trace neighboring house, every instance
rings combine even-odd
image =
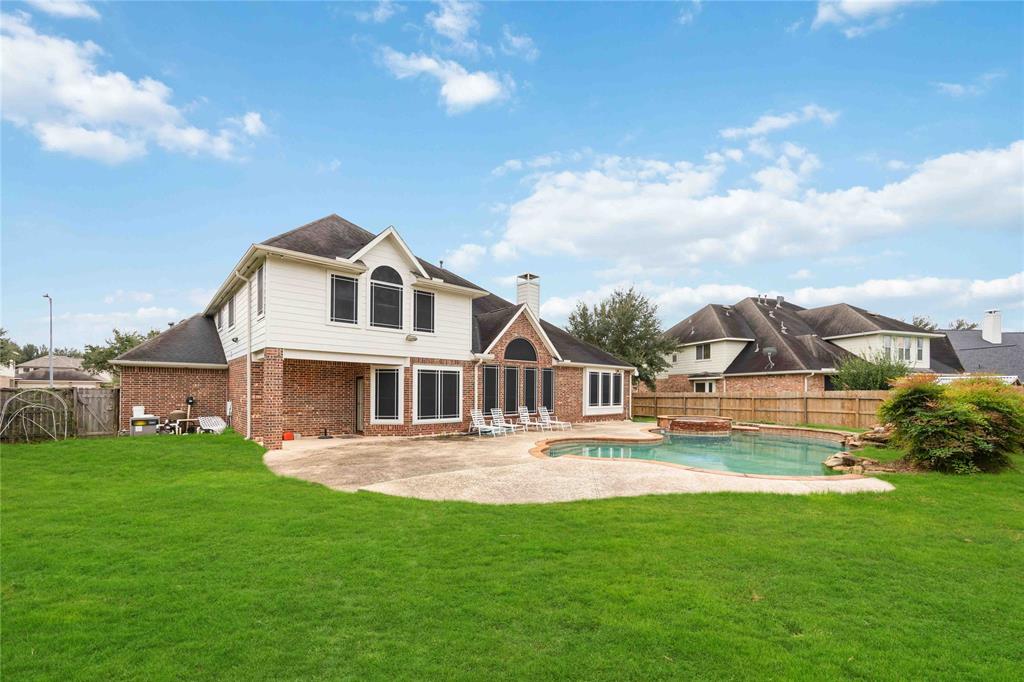
[[[56,366],[53,371],[53,388],[99,388],[103,382],[100,378],[87,372],[71,368],[61,368],[57,370]],[[21,371],[14,377],[14,387],[19,388],[50,388],[50,374],[48,369],[35,369],[27,371]]]
[[[121,415],[124,428],[133,406],[143,405],[149,413],[161,415],[182,407],[187,396],[195,398],[193,413],[228,416],[234,429],[262,442],[268,448],[279,448],[284,430],[314,437],[326,430],[329,434],[408,435],[466,431],[471,408],[499,408],[510,414],[521,404],[533,411],[545,404],[564,420],[626,419],[630,412],[630,380],[635,368],[539,318],[539,280],[534,274],[519,276],[515,305],[452,273],[414,256],[395,229],[389,227],[376,235],[334,214],[251,246],[218,289],[206,309],[114,360],[121,370]]]
[[[678,391],[749,393],[764,390],[817,391],[831,389],[830,377],[843,359],[852,355],[871,357],[877,353],[885,353],[906,363],[915,371],[961,372],[955,354],[943,345],[945,336],[844,303],[809,309],[787,302],[781,297],[749,297],[731,305],[709,304],[665,332],[680,343],[679,349],[667,358],[671,367],[657,377],[658,390]]]
[[[0,365],[0,388],[6,388],[13,387],[14,383],[14,378],[16,374],[15,364],[11,361],[5,365]]]
[[[952,349],[965,372],[972,374],[993,374],[1005,377],[1014,376],[1024,383],[1024,332],[1003,332],[1002,327],[1001,311],[997,310],[988,310],[985,315],[981,329],[967,330],[943,330],[950,342]]]
[[[92,373],[83,369],[83,359],[78,357],[53,355],[54,385],[62,387],[81,386],[97,387],[112,380],[108,372]],[[40,370],[46,372],[45,378],[48,383],[50,363],[49,355],[44,355],[24,362],[17,365],[15,378],[17,385],[36,386],[38,381],[37,377]],[[58,373],[64,378],[58,380]]]

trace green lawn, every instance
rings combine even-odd
[[[493,507],[342,493],[273,475],[262,466],[259,447],[229,435],[82,441],[2,448],[2,675],[4,679],[349,679],[384,678],[509,679],[566,677],[580,679],[1010,679],[1020,675],[1024,661],[1024,476],[1018,471],[995,476],[892,475],[894,494],[791,497],[749,494],[673,495],[540,506]]]

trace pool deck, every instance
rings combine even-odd
[[[653,425],[628,422],[605,422],[575,425],[572,431],[534,432],[504,437],[460,437],[432,438],[388,437],[347,438],[328,440],[307,439],[286,443],[284,449],[265,453],[264,463],[275,473],[315,482],[340,491],[368,491],[427,500],[455,500],[491,504],[545,503],[669,493],[748,492],[788,494],[882,492],[893,491],[893,485],[879,479],[862,476],[797,477],[761,476],[705,471],[668,463],[565,456],[551,459],[543,453],[543,443],[566,439],[648,440],[661,438],[649,432]]]

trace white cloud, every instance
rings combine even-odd
[[[398,12],[404,11],[404,6],[396,4],[391,0],[380,0],[369,10],[355,12],[355,16],[358,21],[365,23],[385,23]]]
[[[256,112],[248,112],[239,119],[228,119],[241,127],[245,134],[254,137],[264,136],[269,130],[263,121],[260,113]]]
[[[1007,277],[990,280],[971,280],[959,278],[928,277],[883,279],[871,279],[855,285],[827,287],[806,287],[795,290],[791,296],[794,303],[811,306],[824,305],[842,301],[852,303],[896,299],[948,299],[960,305],[978,301],[998,302],[1004,300],[1019,300],[1024,297],[1024,273],[1018,273]]]
[[[26,0],[27,4],[36,9],[59,18],[81,18],[95,20],[101,19],[98,11],[88,3],[81,0]]]
[[[671,284],[661,284],[648,280],[635,281],[620,280],[596,288],[565,296],[547,297],[542,303],[541,310],[543,318],[562,323],[579,302],[592,305],[606,298],[616,290],[634,287],[640,292],[650,298],[658,307],[659,316],[664,320],[685,316],[695,309],[712,302],[724,302],[731,303],[745,297],[757,295],[758,291],[752,287],[739,284],[724,284],[712,283],[693,286],[675,286]]]
[[[815,104],[808,104],[798,110],[782,114],[765,114],[760,117],[749,127],[740,127],[728,128],[720,130],[720,135],[728,139],[761,136],[773,132],[789,128],[795,125],[817,120],[827,126],[832,125],[837,119],[840,113],[826,109]]]
[[[691,0],[691,2],[680,9],[677,19],[678,23],[685,26],[693,23],[702,10],[702,4],[701,0]]]
[[[426,21],[437,33],[450,41],[450,47],[455,51],[466,54],[476,54],[479,49],[478,43],[469,36],[479,27],[477,16],[482,6],[475,2],[463,2],[459,0],[438,0],[436,4],[438,9],[427,14]]]
[[[486,255],[487,249],[485,246],[471,243],[467,243],[461,245],[453,251],[447,252],[444,258],[445,268],[455,272],[468,272],[474,270],[479,264],[482,258]]]
[[[524,170],[536,170],[545,169],[568,162],[578,162],[591,153],[589,149],[566,152],[552,152],[538,155],[528,159],[508,159],[498,166],[491,170],[491,174],[499,177],[507,174]]]
[[[154,295],[150,292],[136,291],[127,291],[119,289],[114,292],[104,297],[104,303],[109,304],[118,303],[128,301],[143,303],[149,302],[154,299]]]
[[[811,26],[814,30],[830,25],[837,26],[848,39],[862,37],[874,31],[888,27],[900,16],[899,13],[904,7],[925,4],[917,0],[821,0],[818,4],[815,18]]]
[[[317,172],[322,174],[327,173],[334,173],[338,171],[342,164],[340,160],[335,157],[326,163],[322,162],[317,165]]]
[[[735,162],[739,162],[743,160],[744,154],[742,150],[733,148],[723,150],[723,153],[726,157]]]
[[[454,61],[441,59],[417,53],[409,54],[400,53],[388,47],[383,47],[379,53],[380,59],[386,68],[398,79],[403,79],[425,75],[433,78],[441,84],[439,95],[449,114],[456,114],[465,112],[483,104],[507,99],[514,88],[514,82],[509,78],[482,71],[469,72],[461,65]]]
[[[91,41],[79,42],[39,33],[29,25],[29,16],[22,14],[2,14],[0,42],[3,118],[33,133],[45,149],[114,164],[145,155],[151,142],[168,150],[194,154],[207,154],[227,159],[236,157],[239,142],[266,131],[259,114],[251,111],[242,117],[240,126],[231,124],[215,132],[189,125],[182,110],[170,103],[171,89],[163,83],[147,76],[137,81],[117,71],[101,72],[96,62],[104,50]]]
[[[615,157],[601,157],[587,170],[542,173],[531,182],[529,195],[510,206],[503,236],[491,249],[496,258],[510,258],[522,253],[608,259],[620,266],[697,265],[709,259],[743,263],[795,256],[825,256],[865,240],[915,229],[951,227],[974,230],[1019,229],[1024,222],[1024,142],[1018,141],[1007,147],[952,153],[920,163],[907,177],[876,189],[860,186],[823,191],[785,187],[763,180],[760,189],[717,187],[725,166]],[[818,159],[794,145],[783,145],[791,174],[814,169]]]
[[[980,75],[972,81],[968,83],[936,82],[934,85],[937,91],[955,98],[971,97],[983,95],[989,91],[993,84],[1005,76],[1005,72],[989,72]]]
[[[817,156],[798,146],[788,142],[782,145],[782,155],[778,157],[774,166],[768,166],[754,173],[752,177],[761,187],[765,191],[780,195],[789,195],[795,192],[801,185],[815,171],[821,167]]]
[[[803,19],[801,19],[793,22],[786,27],[785,31],[790,34],[794,34],[798,32],[805,23]]]
[[[792,273],[788,277],[789,279],[798,280],[804,280],[809,279],[813,277],[813,272],[806,268],[802,268]]]
[[[895,159],[890,160],[885,163],[887,170],[898,171],[905,170],[911,167],[909,164],[901,160]]]
[[[528,61],[535,61],[539,56],[540,52],[533,40],[530,36],[523,34],[515,34],[509,26],[505,25],[502,30],[502,38],[500,44],[500,48],[506,55],[522,57]]]
[[[747,150],[753,154],[766,158],[772,157],[775,153],[774,148],[765,138],[753,138],[748,143]]]

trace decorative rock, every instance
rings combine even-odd
[[[888,443],[892,436],[892,425],[877,425],[871,429],[871,430],[860,435],[860,440],[875,443]]]

